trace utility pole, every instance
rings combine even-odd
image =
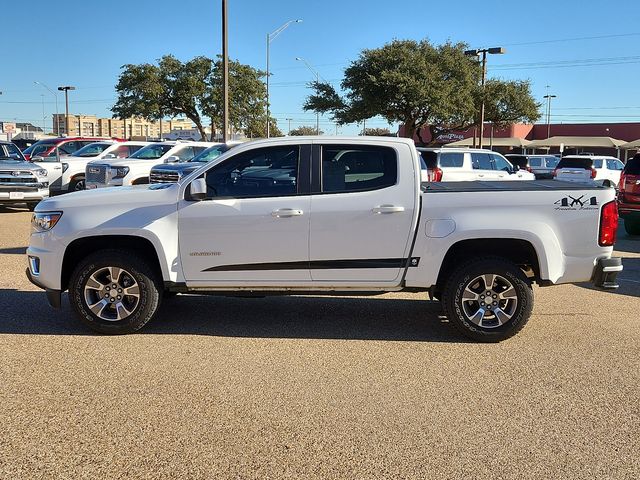
[[[295,20],[291,20],[285,23],[273,32],[266,35],[266,137],[270,138],[270,93],[269,89],[270,83],[270,43],[293,23],[301,23],[303,19],[299,19]]]
[[[336,121],[335,126],[335,134],[337,137],[338,133],[338,124]]]
[[[228,53],[228,43],[227,0],[222,0],[222,42],[223,64],[223,135],[222,140],[225,144],[228,140],[229,122],[229,76]]]
[[[492,47],[494,48],[489,48],[468,50],[463,53],[467,56],[474,56],[476,57],[481,56],[482,71],[481,86],[481,93],[482,97],[481,101],[480,122],[479,148],[483,148],[484,121],[485,113],[485,89],[487,69],[487,54],[503,54],[507,51],[502,47]]]
[[[291,128],[291,123],[292,119],[291,118],[287,118],[284,120],[288,121],[288,136],[290,136]]]
[[[40,85],[41,86],[47,90],[54,96],[55,102],[55,114],[56,114],[55,118],[54,127],[55,127],[54,132],[58,137],[59,135],[59,128],[58,105],[58,100],[57,93],[51,89],[51,88],[44,84],[38,81],[34,81],[34,84]]]
[[[547,100],[547,113],[546,117],[547,129],[547,139],[550,138],[550,130],[551,126],[550,122],[551,104],[551,99],[556,97],[558,96],[553,94],[553,95],[549,93],[550,86],[548,85],[546,86],[547,92],[547,96],[546,94],[543,98]]]
[[[65,133],[68,137],[70,133],[69,110],[69,106],[68,95],[69,90],[73,90],[77,89],[73,86],[61,86],[57,88],[60,91],[64,91],[65,93]]]

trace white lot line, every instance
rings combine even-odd
[[[623,278],[618,278],[618,280],[627,282],[638,283],[640,284],[640,281],[636,280],[629,279]]]

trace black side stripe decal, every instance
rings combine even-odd
[[[225,271],[247,271],[270,270],[289,270],[312,269],[367,269],[392,268],[417,267],[419,263],[419,257],[413,257],[411,258],[371,259],[335,260],[321,260],[289,262],[249,264],[224,265],[207,268],[202,272]]]

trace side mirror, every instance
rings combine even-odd
[[[170,156],[165,159],[165,163],[175,163],[180,161],[180,158],[177,156],[174,155]]]
[[[191,182],[190,189],[189,193],[192,200],[196,201],[200,201],[206,198],[207,187],[205,179],[201,177],[202,178],[198,178]]]
[[[516,172],[520,171],[520,169],[519,165],[515,164],[514,164],[512,169],[512,173],[518,173]]]
[[[106,154],[103,158],[104,159],[113,159],[117,158],[115,154],[111,153]]]
[[[30,160],[32,162],[43,162],[45,161],[44,157],[40,156],[34,156],[36,157],[31,157]]]

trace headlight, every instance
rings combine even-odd
[[[67,163],[62,163],[62,172],[64,173],[69,168],[69,164]]]
[[[36,176],[41,177],[45,177],[48,175],[48,171],[45,169],[41,169],[35,171]]]
[[[32,230],[36,232],[42,232],[51,230],[57,223],[62,216],[62,212],[37,212],[33,214],[31,222]]]
[[[129,167],[123,166],[121,167],[113,167],[111,168],[112,178],[121,178],[125,177],[128,173],[129,171]]]

